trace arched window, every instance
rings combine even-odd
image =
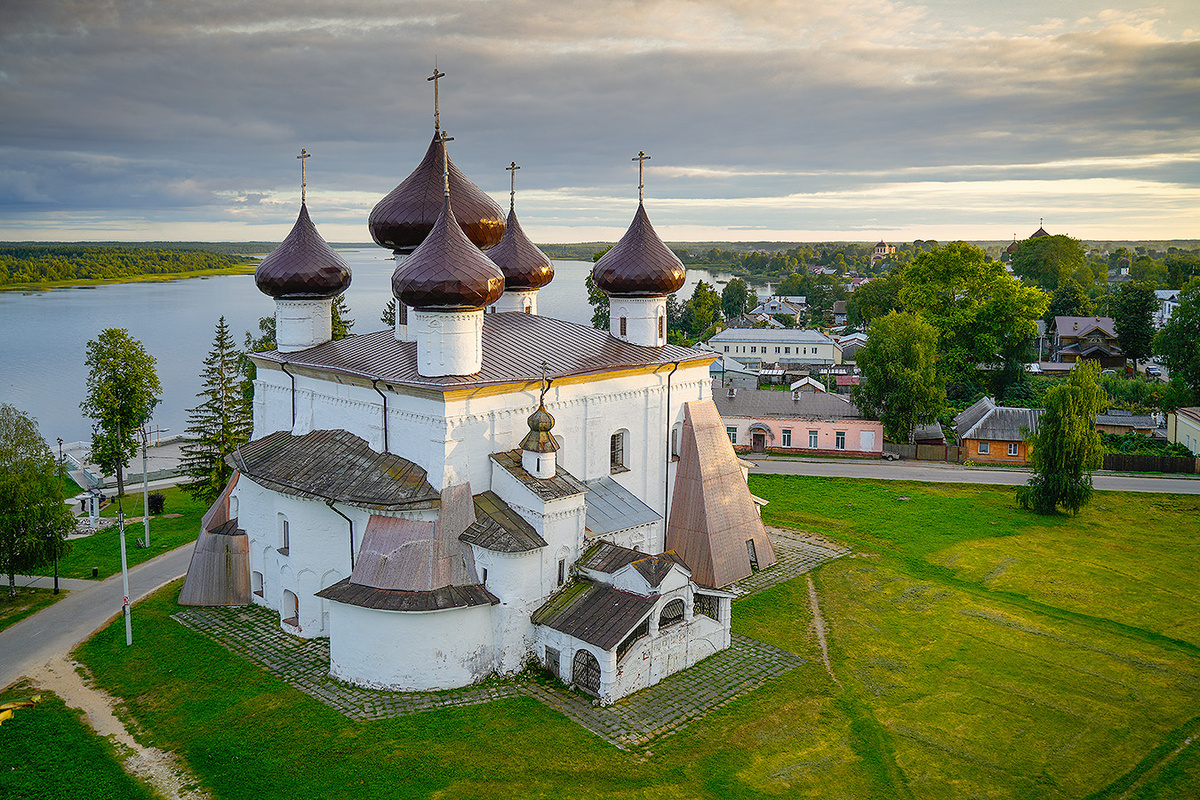
[[[619,334],[622,338],[627,336],[627,319],[624,315],[619,318]]]
[[[683,621],[685,610],[685,605],[683,599],[676,599],[667,603],[660,614],[659,625],[660,630]]]
[[[610,473],[617,473],[627,471],[626,459],[627,431],[622,430],[613,434],[610,441]]]
[[[588,650],[582,649],[576,652],[573,661],[572,682],[581,690],[594,696],[598,696],[600,685],[600,666],[596,658]]]
[[[298,598],[296,594],[286,589],[283,593],[283,607],[281,610],[281,615],[284,623],[299,628],[298,605]]]

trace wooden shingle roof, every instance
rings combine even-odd
[[[527,521],[514,511],[492,490],[474,496],[475,520],[459,538],[464,542],[492,551],[509,553],[530,551],[544,547],[548,544]]]
[[[330,500],[370,509],[389,510],[438,507],[440,496],[427,481],[425,470],[413,463],[393,454],[382,454],[371,449],[365,440],[341,429],[312,431],[302,436],[294,436],[288,431],[279,431],[244,444],[226,458],[232,467],[265,488],[309,499]]]
[[[646,597],[618,590],[610,586],[583,579],[572,582],[533,613],[532,621],[569,635],[605,650],[612,650],[650,614],[657,600],[655,596]]]

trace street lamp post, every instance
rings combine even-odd
[[[53,541],[53,535],[51,532],[50,536],[53,556],[54,568],[54,583],[53,594],[57,596],[60,592],[58,571],[57,568],[57,559],[58,543]],[[63,482],[62,477],[63,460],[62,451],[63,439],[58,436],[57,441],[59,449],[59,460],[58,467],[60,482],[60,493]]]

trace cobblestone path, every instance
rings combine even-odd
[[[191,607],[177,613],[172,618],[262,667],[289,684],[354,719],[366,720],[401,716],[439,708],[468,706],[521,695],[533,697],[620,748],[638,747],[659,736],[673,732],[722,705],[803,664],[804,658],[756,640],[734,633],[731,647],[653,686],[606,706],[548,679],[526,675],[443,692],[397,692],[365,689],[342,683],[329,676],[329,639],[300,639],[281,631],[277,614],[260,606],[240,607]],[[819,564],[850,552],[826,541],[790,531],[768,529],[777,555],[777,564],[754,574],[732,587],[740,596],[755,593],[803,574]]]

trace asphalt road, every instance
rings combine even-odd
[[[1012,468],[991,469],[936,462],[815,459],[799,459],[741,456],[753,462],[752,472],[816,476],[868,478],[872,479],[945,483],[967,483],[1021,486],[1028,480],[1028,470]],[[1200,494],[1200,477],[1192,476],[1162,477],[1141,477],[1122,473],[1098,472],[1093,474],[1093,487],[1098,490],[1125,491],[1159,493]]]
[[[102,581],[72,581],[73,587],[85,584],[82,588],[73,588],[62,600],[0,633],[0,687],[6,687],[56,657],[64,655],[122,611],[122,579],[119,573]],[[130,600],[135,602],[186,573],[195,544],[189,543],[129,570]],[[134,608],[132,623],[134,647],[138,641],[137,612]]]

